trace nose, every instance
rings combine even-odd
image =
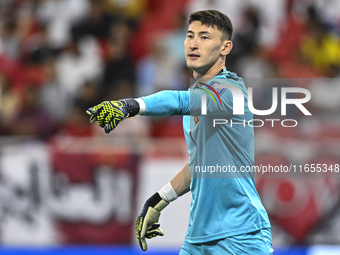
[[[198,49],[197,40],[197,39],[195,36],[190,42],[189,47],[191,50]]]

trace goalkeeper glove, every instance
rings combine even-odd
[[[169,203],[160,197],[159,193],[156,193],[148,199],[145,203],[140,215],[138,217],[136,221],[135,228],[138,242],[142,250],[145,251],[147,250],[147,244],[145,238],[149,239],[153,238],[157,236],[163,236],[164,232],[160,229],[160,225],[158,222],[160,215],[161,210],[163,210]]]
[[[91,108],[87,109],[86,113],[90,115],[90,122],[92,123],[98,120],[98,125],[104,129],[106,133],[110,132],[123,120],[127,118],[135,116],[139,113],[139,103],[134,99],[124,99],[117,101],[105,101]]]

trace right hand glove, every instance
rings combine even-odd
[[[137,239],[142,250],[145,251],[147,250],[147,244],[145,238],[149,239],[153,238],[157,236],[163,236],[164,232],[159,228],[160,224],[158,222],[160,215],[161,210],[163,210],[169,203],[160,197],[159,193],[156,193],[148,199],[145,203],[140,215],[138,217],[136,221],[135,227]]]
[[[125,100],[113,101],[105,101],[91,108],[87,109],[86,113],[90,115],[90,122],[92,123],[98,120],[98,125],[104,129],[106,133],[110,132],[123,120],[127,118],[132,117],[138,114],[139,110],[139,104],[136,100],[132,99],[123,99]]]

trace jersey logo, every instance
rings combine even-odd
[[[216,81],[212,81],[214,82],[211,82],[210,86],[214,88],[220,97],[227,89],[228,88],[224,88],[222,87],[223,88],[218,88],[213,85],[216,84],[221,84]]]
[[[198,82],[200,84],[204,85],[214,93],[217,97],[222,107],[222,102],[220,96],[226,89],[224,88],[218,89],[220,88],[214,88],[213,85],[218,82],[213,81],[211,84],[212,85],[208,85],[204,83]],[[198,88],[206,92],[213,100],[215,104],[216,105],[217,105],[216,101],[212,93],[207,90],[208,89]]]
[[[200,119],[196,116],[194,116],[194,120],[196,125],[198,124],[199,120]]]

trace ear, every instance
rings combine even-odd
[[[225,56],[229,54],[233,47],[233,45],[232,41],[228,40],[224,40],[223,43],[221,53],[221,55]]]

